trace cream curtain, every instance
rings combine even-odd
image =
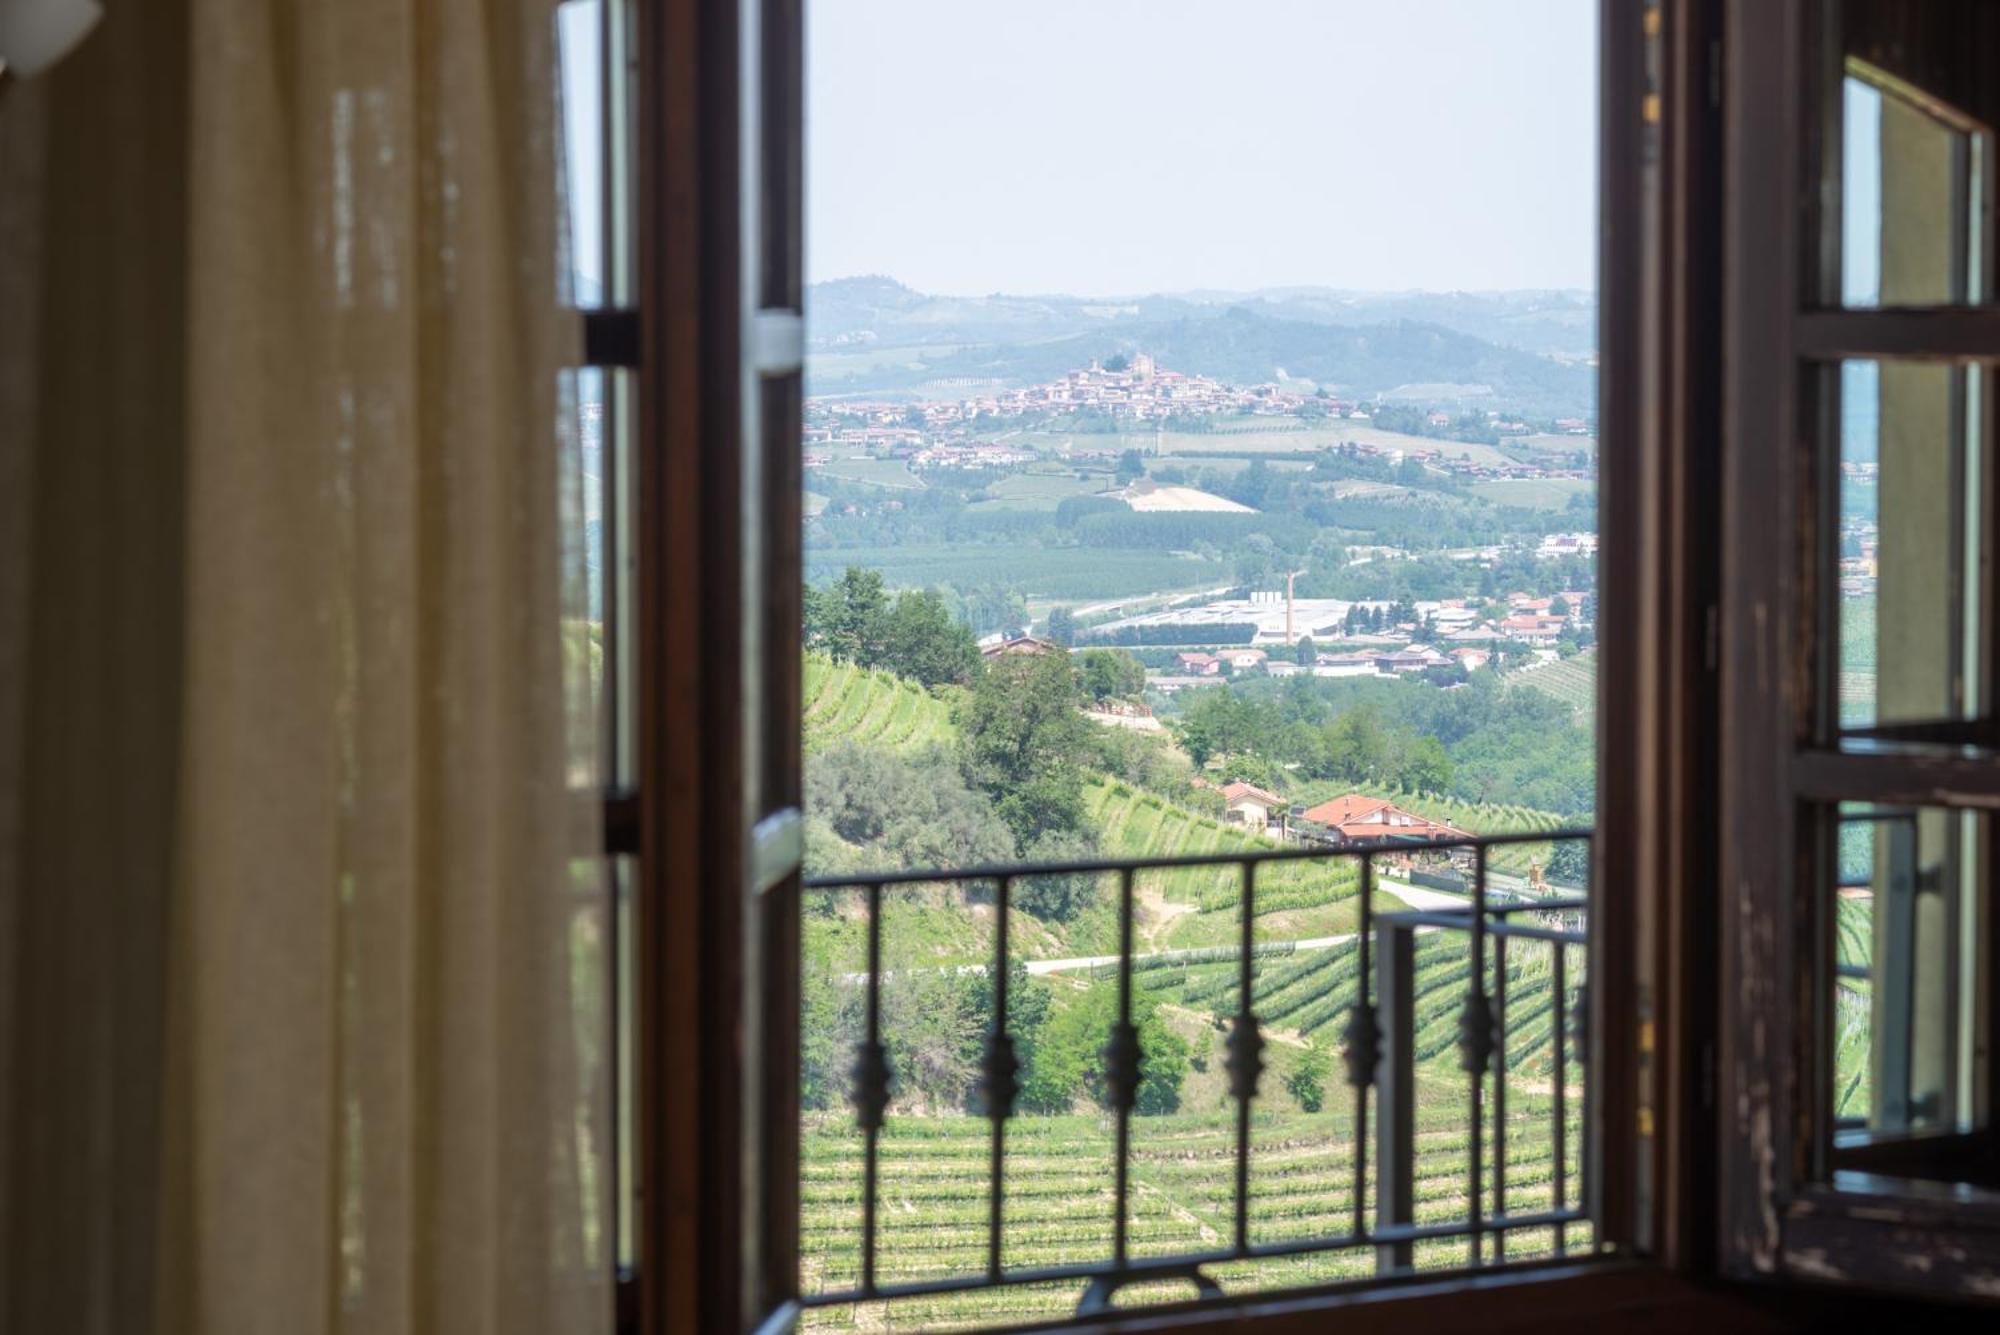
[[[580,458],[568,381],[553,5],[502,0],[151,0],[118,4],[77,56],[41,80],[0,92],[0,812],[0,1326],[10,1331],[581,1332],[609,1324],[610,1233],[604,876],[570,796],[593,783],[592,644],[584,597]]]

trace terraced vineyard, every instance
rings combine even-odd
[[[838,663],[819,655],[806,656],[803,686],[805,741],[809,749],[837,739],[900,750],[949,741],[952,733],[948,706],[919,685],[887,672]]]
[[[1835,995],[1834,1114],[1839,1117],[1866,1117],[1870,1110],[1872,999],[1870,979],[1840,978]],[[1837,899],[1836,932],[1837,959],[1840,964],[1867,967],[1872,956],[1872,901],[1865,897]]]
[[[899,1117],[890,1115],[881,1144],[878,1279],[897,1282],[978,1273],[985,1267],[988,1127],[969,1116]],[[1004,1261],[1009,1268],[1069,1264],[1105,1258],[1111,1244],[1112,1143],[1108,1121],[1094,1114],[1016,1118],[1008,1127]],[[1233,1219],[1233,1114],[1227,1104],[1210,1111],[1134,1119],[1128,1233],[1139,1256],[1227,1246]],[[1336,1084],[1319,1114],[1260,1107],[1253,1115],[1249,1216],[1253,1243],[1342,1233],[1350,1223],[1354,1184],[1352,1103]],[[1418,1133],[1415,1216],[1421,1224],[1464,1217],[1469,1143],[1455,1044],[1458,1007],[1471,973],[1463,934],[1432,932],[1418,938]],[[1552,1047],[1555,1037],[1546,951],[1510,957],[1506,1049],[1509,1093],[1506,1129],[1509,1210],[1532,1211],[1553,1206]],[[804,1137],[803,1244],[808,1292],[843,1288],[855,1283],[859,1262],[860,1144],[849,1117],[829,1116],[809,1123]],[[1350,942],[1330,948],[1258,957],[1252,987],[1275,1044],[1333,1047],[1353,996],[1358,960]],[[924,1329],[1059,1315],[1075,1306],[1078,1285],[1054,1285],[1020,1292],[920,1300],[815,1313],[814,1328]],[[1236,1007],[1234,962],[1140,969],[1137,983],[1174,1007],[1229,1013]],[[1367,1274],[1373,1257],[1358,1251],[1213,1268],[1229,1290],[1320,1282]],[[1571,1064],[1566,1152],[1571,1204],[1575,1203],[1581,1133],[1580,1068]],[[1509,1257],[1544,1255],[1554,1246],[1549,1230],[1514,1235]],[[1461,1240],[1419,1247],[1419,1265],[1461,1263]],[[1495,1134],[1489,1121],[1481,1141],[1490,1168]],[[1568,1244],[1587,1243],[1587,1230],[1572,1227]],[[1372,1171],[1362,1206],[1374,1209]]]
[[[1414,813],[1445,821],[1472,834],[1510,834],[1562,828],[1566,823],[1558,814],[1513,804],[1473,803],[1458,799],[1416,794],[1396,795],[1392,800]],[[1506,876],[1527,877],[1531,862],[1546,870],[1555,846],[1538,842],[1497,847],[1488,852],[1489,868]]]
[[[1574,710],[1578,724],[1587,728],[1593,725],[1596,697],[1597,651],[1593,648],[1585,650],[1569,659],[1531,668],[1515,675],[1512,679],[1519,684],[1543,692],[1570,706]]]
[[[1098,829],[1101,851],[1105,857],[1191,856],[1279,846],[1277,842],[1180,807],[1155,794],[1110,780],[1093,781],[1085,795],[1086,807]],[[1344,860],[1270,864],[1257,873],[1256,904],[1259,915],[1328,905],[1352,895],[1357,885],[1356,866]],[[1166,900],[1197,905],[1202,912],[1233,911],[1241,899],[1242,873],[1232,866],[1147,873],[1139,878],[1140,889],[1157,889]]]
[[[808,655],[804,678],[806,744],[809,750],[841,739],[898,751],[951,742],[955,734],[948,701],[894,675]],[[1198,855],[1277,845],[1273,841],[1179,806],[1158,795],[1106,778],[1095,778],[1085,788],[1085,805],[1098,832],[1100,854],[1106,857]],[[1256,900],[1260,915],[1333,905],[1353,894],[1357,872],[1351,862],[1276,865],[1260,872]],[[1139,879],[1139,889],[1206,914],[1229,914],[1240,901],[1241,873],[1231,867],[1152,873]]]
[[[1256,877],[1260,937],[1316,937],[1328,943],[1301,949],[1295,940],[1261,940],[1252,967],[1253,1003],[1271,1042],[1261,1098],[1253,1115],[1249,1215],[1253,1243],[1343,1232],[1352,1220],[1355,1157],[1352,1096],[1340,1077],[1341,1036],[1360,983],[1351,912],[1358,869],[1345,859],[1263,865]],[[1227,1246],[1233,1225],[1234,1107],[1225,1098],[1219,1023],[1237,1011],[1240,971],[1234,954],[1242,879],[1236,868],[1193,868],[1138,876],[1150,928],[1133,980],[1197,1053],[1178,1113],[1134,1118],[1127,1234],[1136,1256]],[[974,1116],[892,1109],[881,1136],[877,1280],[892,1283],[985,1271],[989,1126]],[[1110,1255],[1113,1169],[1111,1121],[1096,1111],[1016,1118],[1008,1124],[1003,1261],[1010,1268],[1094,1262]],[[1464,933],[1427,930],[1417,937],[1415,1050],[1418,1060],[1416,1219],[1430,1224],[1464,1217],[1469,1146],[1465,1078],[1457,1069],[1457,1021],[1473,970]],[[1547,948],[1516,945],[1509,955],[1506,1025],[1508,1208],[1530,1212],[1553,1205],[1552,1070],[1560,1026]],[[950,702],[887,674],[808,658],[805,681],[807,747],[845,739],[902,751],[952,741]],[[810,1114],[803,1127],[801,1240],[805,1291],[826,1293],[858,1282],[862,1145],[850,1113]],[[1187,856],[1277,845],[1127,783],[1102,777],[1089,781],[1084,798],[1103,856]],[[815,1310],[805,1323],[811,1329],[930,1329],[1060,1317],[1076,1307],[1080,1284]],[[1326,1282],[1371,1273],[1373,1256],[1366,1250],[1211,1267],[1229,1290]],[[1476,832],[1550,829],[1561,822],[1545,811],[1400,795],[1398,803]],[[1568,1066],[1568,1200],[1579,1198],[1582,1068]],[[1288,1080],[1309,1057],[1329,1068],[1321,1111],[1308,1114]],[[1058,988],[1112,987],[1117,970],[1099,966],[1054,974]],[[1463,1263],[1463,1240],[1420,1245],[1418,1265]],[[1509,1257],[1547,1254],[1555,1239],[1547,1229],[1513,1236]],[[1495,854],[1494,869],[1524,871],[1537,849]],[[1490,1121],[1481,1133],[1489,1169],[1497,1136]],[[1184,1284],[1130,1298],[1187,1296]],[[1570,986],[1581,981],[1582,950],[1573,949]],[[1588,1246],[1588,1229],[1572,1227],[1569,1247]],[[1372,1171],[1361,1204],[1372,1213]]]
[[[1258,1018],[1276,1031],[1337,1052],[1341,1044],[1339,1029],[1354,1002],[1359,961],[1353,940],[1348,939],[1327,948],[1263,954],[1253,961],[1252,991]],[[1451,1056],[1456,1038],[1458,1003],[1470,984],[1471,966],[1465,937],[1458,933],[1428,933],[1418,937],[1415,990],[1418,1019],[1414,1046],[1420,1062]],[[1508,1065],[1514,1075],[1544,1075],[1553,1065],[1552,1039],[1558,1016],[1550,1009],[1552,974],[1548,966],[1548,947],[1518,950],[1509,960],[1508,1013]],[[1171,962],[1135,972],[1135,983],[1162,1002],[1230,1017],[1238,1010],[1238,964],[1230,959],[1213,962]]]

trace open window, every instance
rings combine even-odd
[[[1700,1116],[1698,1083],[1680,1045],[1698,1022],[1673,979],[1693,921],[1664,891],[1701,856],[1680,813],[1703,783],[1700,754],[1674,748],[1699,730],[1701,658],[1697,459],[1674,448],[1704,422],[1703,348],[1640,337],[1645,320],[1689,307],[1692,280],[1666,281],[1668,242],[1700,252],[1702,229],[1666,208],[1666,180],[1702,180],[1707,35],[1693,9],[1601,6],[1600,275],[1601,596],[1593,598],[1605,687],[1592,692],[1603,743],[1597,827],[1473,832],[1443,825],[1411,844],[1401,828],[1346,831],[1311,847],[1216,842],[1194,853],[1001,860],[930,871],[848,871],[804,881],[801,763],[802,159],[801,7],[783,0],[704,5],[649,6],[642,55],[637,628],[639,1099],[638,1315],[648,1329],[792,1329],[826,1310],[915,1301],[940,1320],[1111,1320],[1139,1300],[1189,1325],[1244,1319],[1250,1302],[1346,1303],[1387,1288],[1470,1299],[1457,1320],[1485,1320],[1499,1304],[1620,1303],[1661,1274],[1642,1265],[1688,1231],[1661,1208],[1698,1169],[1672,1153]],[[953,1242],[952,1267],[926,1270],[895,1249],[929,1219],[898,1112],[886,985],[923,965],[884,951],[885,909],[913,887],[946,886],[1000,925],[1021,896],[1087,884],[1103,909],[1109,945],[1070,966],[1106,998],[1100,1035],[1082,1044],[1100,1144],[1076,1198],[1055,1203],[1102,1232],[1076,1255],[1016,1263],[1017,1222],[1048,1206],[1013,1169],[1047,1150],[1019,1120],[1020,937],[994,930],[978,959],[932,970],[969,976],[979,1023],[963,1035],[976,1068],[965,1144],[946,1147],[964,1174],[933,1231]],[[1325,1095],[1327,1185],[1264,1210],[1263,1172],[1297,1148],[1258,1139],[1279,1025],[1263,1002],[1312,963],[1260,933],[1257,910],[1324,881],[1354,913],[1324,961],[1341,969],[1322,1016],[1334,1053]],[[1151,965],[1199,966],[1218,999],[1211,1073],[1220,1108],[1198,1151],[1213,1164],[1212,1221],[1149,1235],[1131,1155],[1144,1138]],[[807,1179],[801,1170],[801,913],[837,899],[852,955],[834,970],[859,1026],[828,1111],[854,1161]],[[1137,961],[1134,904],[1167,876],[1202,884],[1216,916],[1238,919],[1201,957]],[[844,1231],[830,1263],[822,1208],[808,1255],[800,1219],[807,1188],[818,1206],[838,1195]],[[1413,1173],[1421,1142],[1452,1151],[1447,1196]],[[1416,872],[1447,885],[1429,905],[1388,895]],[[947,1306],[1039,1289],[1060,1307]],[[883,1145],[898,1138],[903,1189],[885,1197]],[[1030,636],[994,645],[996,655],[1037,659],[1047,648]],[[1431,979],[1442,982],[1420,1027],[1412,1004]],[[1553,636],[1532,611],[1522,631]]]
[[[1725,1258],[1738,1270],[1962,1293],[1987,1291],[2000,1258],[1992,1114],[1994,714],[1994,366],[2000,335],[1991,304],[1993,133],[2000,92],[1990,75],[1997,16],[1978,4],[1847,3],[1742,6],[1733,29],[1732,208],[1731,412],[1725,494],[1724,888],[1742,901],[1724,926]]]

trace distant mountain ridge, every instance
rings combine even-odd
[[[813,284],[807,292],[811,393],[937,394],[954,385],[1012,387],[1045,381],[1114,353],[1150,352],[1166,367],[1244,385],[1288,377],[1311,380],[1345,396],[1372,398],[1412,385],[1457,385],[1459,396],[1495,408],[1529,413],[1584,416],[1594,412],[1595,298],[1574,292],[1364,294],[1313,288],[1284,289],[1258,294],[1172,294],[1110,299],[1052,295],[933,296],[878,275]]]

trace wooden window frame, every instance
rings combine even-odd
[[[1851,799],[1891,804],[1981,806],[2000,804],[2000,768],[1990,753],[1925,744],[1945,735],[1926,724],[1924,738],[1842,745],[1822,699],[1830,674],[1821,651],[1833,604],[1825,591],[1828,414],[1818,385],[1825,365],[1847,358],[2000,360],[2000,307],[1839,309],[1838,195],[1808,169],[1837,148],[1839,128],[1825,84],[1845,69],[1827,32],[1835,11],[1822,0],[1732,0],[1727,9],[1727,286],[1722,558],[1728,576],[1720,621],[1723,652],[1720,882],[1729,908],[1720,918],[1721,1265],[1724,1275],[1762,1281],[1858,1285],[1942,1297],[1992,1296],[2000,1282],[2000,1210],[1950,1186],[1866,1173],[1842,1173],[1836,1189],[1826,1151],[1833,1137],[1819,1029],[1829,945],[1815,905],[1824,853],[1807,806]],[[1988,579],[1987,625],[1996,609]]]
[[[758,958],[796,957],[795,897],[758,891],[796,873],[797,738],[757,722],[797,717],[797,451],[782,448],[786,377],[796,377],[799,192],[798,0],[641,0],[640,25],[638,703],[639,1233],[630,1327],[648,1332],[782,1328],[797,1251],[790,1175],[760,1169],[796,1153],[796,1127],[758,1123],[758,1104],[784,1098],[795,1071],[795,981],[753,988]],[[1716,77],[1720,15],[1712,0],[1640,5],[1601,0],[1601,526],[1620,535],[1603,556],[1602,661],[1599,716],[1605,748],[1631,762],[1600,767],[1598,878],[1605,885],[1592,976],[1627,984],[1591,988],[1590,1056],[1601,1090],[1594,1119],[1596,1216],[1619,1261],[1433,1276],[1359,1292],[1262,1294],[1217,1307],[1143,1309],[1064,1326],[1103,1329],[1318,1329],[1337,1307],[1344,1325],[1484,1329],[1515,1318],[1580,1326],[1633,1307],[1712,1303],[1684,1281],[1707,1268],[1716,1248],[1709,1048],[1715,999],[1698,983],[1715,929],[1714,834],[1703,817],[1715,753],[1713,484],[1720,369],[1712,335],[1718,300]]]

